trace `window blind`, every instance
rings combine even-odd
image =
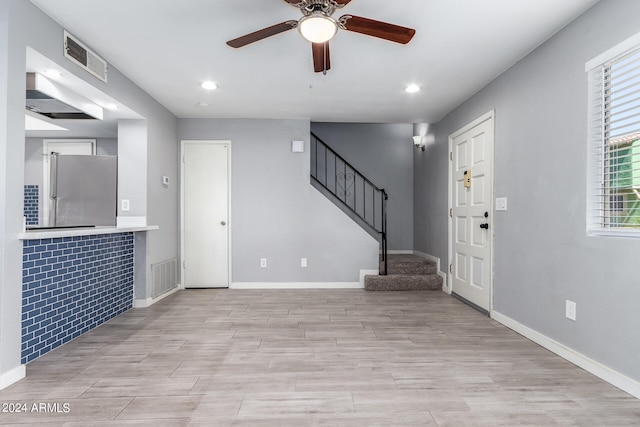
[[[594,68],[589,71],[589,121],[590,155],[589,218],[589,227],[591,231],[612,230],[636,234],[640,232],[640,47],[615,57]]]

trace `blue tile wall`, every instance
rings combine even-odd
[[[131,308],[133,299],[134,261],[134,233],[115,233],[117,234],[96,235],[24,241],[23,248],[22,336],[22,364],[27,363]]]
[[[26,218],[26,225],[37,225],[39,220],[39,185],[24,185],[24,215]]]

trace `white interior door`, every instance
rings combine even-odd
[[[182,187],[183,227],[183,285],[188,288],[229,287],[229,175],[230,143],[226,141],[183,141]]]
[[[45,139],[43,142],[43,184],[41,206],[43,225],[49,225],[49,199],[50,177],[50,168],[49,157],[51,152],[67,155],[96,155],[96,139],[81,140],[83,139],[71,140]]]
[[[451,151],[451,197],[452,201],[451,242],[451,266],[452,292],[488,312],[492,309],[492,255],[493,229],[492,225],[493,175],[493,115],[486,119],[461,130],[450,137]]]

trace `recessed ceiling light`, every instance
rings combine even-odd
[[[410,84],[405,88],[405,92],[410,93],[415,93],[420,91],[420,86],[419,86],[416,84]]]
[[[211,81],[206,81],[201,84],[202,89],[203,88],[209,90],[213,90],[217,89],[218,86],[215,83]]]

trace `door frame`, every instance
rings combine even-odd
[[[448,202],[449,212],[452,212],[453,206],[453,187],[454,183],[452,179],[453,165],[452,157],[453,149],[453,140],[460,135],[474,128],[484,122],[490,120],[490,131],[492,135],[491,176],[489,204],[489,212],[491,213],[492,223],[488,240],[489,250],[490,275],[489,288],[489,315],[493,310],[494,258],[495,228],[495,212],[494,208],[495,198],[495,110],[493,109],[477,118],[448,136],[448,151],[449,155],[448,168]],[[452,283],[453,247],[453,218],[451,214],[448,214],[448,269],[446,287],[446,292],[451,295],[453,291]]]
[[[184,231],[185,227],[184,218],[184,197],[185,189],[184,168],[185,144],[202,144],[221,145],[225,144],[228,146],[227,155],[227,218],[228,239],[227,243],[228,259],[228,279],[227,288],[231,288],[232,278],[232,231],[233,225],[231,203],[231,191],[232,187],[231,182],[232,172],[231,168],[232,164],[232,142],[229,140],[181,140],[179,161],[180,163],[180,263],[179,267],[180,275],[180,280],[179,289],[185,289],[184,278],[184,271],[185,267],[184,258],[185,245],[184,238]]]

